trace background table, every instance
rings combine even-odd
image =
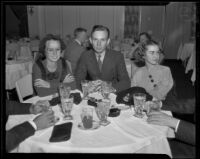
[[[6,90],[9,90],[15,88],[15,82],[24,76],[30,73],[32,73],[33,60],[31,59],[20,59],[22,60],[12,61],[7,61],[8,63],[6,65]]]
[[[133,116],[133,112],[130,111],[130,109],[121,111],[121,116],[114,118],[108,118],[112,123],[106,126],[102,126],[95,130],[83,130],[79,129],[77,125],[81,121],[80,114],[81,108],[87,105],[86,101],[82,101],[79,105],[74,105],[72,112],[73,118],[74,116],[72,131],[71,135],[71,139],[65,142],[52,143],[48,142],[52,132],[53,127],[48,128],[43,130],[37,131],[34,136],[30,137],[20,144],[18,148],[18,152],[38,152],[59,153],[57,152],[66,153],[153,153],[166,154],[171,156],[170,148],[166,137],[174,137],[174,133],[173,130],[163,126],[150,125],[146,123],[146,118],[140,119]],[[35,117],[35,115],[10,115],[6,127],[7,131],[15,125],[27,120]],[[63,116],[58,105],[53,108],[56,116],[60,117],[60,120],[57,124],[63,123],[68,121],[63,121]],[[25,102],[35,102],[42,98],[35,97]],[[94,120],[98,120],[95,112],[94,114]],[[109,96],[113,99],[117,97],[114,95]],[[112,99],[112,104],[116,103]],[[52,97],[47,97],[50,99]]]

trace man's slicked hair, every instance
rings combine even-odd
[[[91,34],[91,38],[93,34],[95,31],[106,31],[108,35],[107,39],[108,38],[110,37],[110,30],[106,27],[102,25],[97,25],[93,26]]]
[[[87,32],[87,29],[79,27],[80,28],[76,28],[74,31],[74,37],[77,37],[80,32]]]

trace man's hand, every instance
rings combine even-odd
[[[54,125],[56,122],[55,118],[54,113],[51,109],[50,111],[48,111],[36,117],[33,121],[33,123],[34,121],[37,127],[37,130],[41,130],[42,129],[47,128]]]
[[[150,124],[152,124],[164,126],[168,126],[175,129],[178,122],[178,119],[174,118],[173,117],[166,114],[162,112],[150,112],[148,115],[147,123],[148,122]]]
[[[48,110],[50,106],[49,102],[46,100],[38,100],[40,101],[36,102],[36,104],[31,105],[30,109],[29,110],[31,114],[36,114],[41,113],[47,111],[48,111]]]
[[[51,88],[50,87],[50,83],[44,80],[40,79],[36,79],[34,83],[34,86],[39,87]]]

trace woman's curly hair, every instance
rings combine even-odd
[[[40,57],[41,59],[45,59],[46,57],[45,52],[46,46],[46,42],[50,40],[52,40],[59,41],[61,46],[61,51],[65,50],[66,46],[62,39],[57,35],[47,34],[40,42],[39,47],[39,51]]]
[[[139,45],[134,52],[135,59],[138,61],[140,61],[144,62],[144,58],[143,58],[145,55],[145,51],[146,53],[147,46],[152,45],[156,45],[160,48],[159,49],[161,53],[162,51],[159,45],[156,41],[152,40],[150,40],[145,43],[140,43]]]

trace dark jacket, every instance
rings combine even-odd
[[[113,86],[117,91],[117,92],[130,88],[130,81],[126,67],[123,55],[121,53],[111,50],[106,50],[103,63],[102,66],[102,70],[99,69],[96,57],[94,50],[90,50],[83,53],[80,58],[78,64],[75,74],[75,76],[77,84],[77,88],[81,89],[81,80],[84,80],[88,76],[90,80],[95,80],[99,79],[105,81],[111,81]]]
[[[18,125],[14,127],[9,130],[6,131],[6,151],[8,152],[14,149],[15,148],[23,141],[27,138],[35,134],[35,130],[29,122],[25,122],[23,123]],[[29,109],[31,105],[30,103],[21,103],[13,101],[6,101],[6,115],[24,114],[30,114]]]

